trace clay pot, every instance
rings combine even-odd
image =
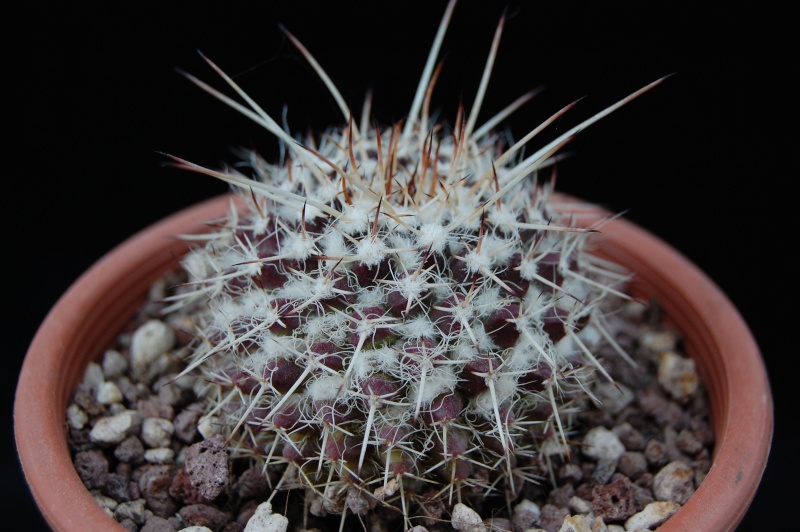
[[[231,197],[223,195],[193,206],[152,225],[112,250],[77,280],[51,310],[31,343],[22,368],[15,397],[14,426],[19,457],[28,485],[47,523],[56,531],[123,530],[96,503],[74,469],[67,443],[64,414],[74,389],[81,380],[88,362],[99,358],[142,305],[153,282],[175,266],[188,245],[174,235],[203,232],[207,227],[204,222],[224,216]],[[597,239],[602,255],[636,272],[633,294],[644,299],[656,296],[664,308],[666,319],[683,333],[686,354],[694,358],[709,395],[715,442],[712,467],[704,481],[683,507],[658,530],[663,531],[733,531],[750,505],[765,469],[773,432],[773,405],[765,368],[758,348],[745,322],[724,293],[700,270],[670,246],[638,226],[621,219],[606,223]]]
[[[704,531],[734,531],[752,502],[764,471],[772,442],[774,418],[772,396],[763,360],[758,347],[746,323],[728,298],[712,280],[678,251],[648,231],[626,220],[618,219],[603,225],[595,241],[602,256],[635,272],[635,280],[631,287],[632,295],[643,300],[657,298],[664,310],[665,320],[682,333],[685,353],[693,359],[708,394],[715,441],[710,471],[696,491],[678,512],[659,528],[659,532]],[[574,199],[564,198],[563,203],[577,205],[566,209],[588,216],[585,225],[607,213],[595,207],[581,207]]]

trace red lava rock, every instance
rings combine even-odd
[[[169,494],[176,499],[182,501],[186,504],[196,504],[204,502],[205,500],[199,493],[197,488],[192,485],[189,474],[187,473],[185,469],[181,469],[174,477],[169,489]]]
[[[186,450],[185,459],[185,469],[189,475],[191,484],[198,490],[199,495],[208,501],[214,500],[229,484],[228,459],[228,454],[226,449],[225,440],[222,435],[216,435],[210,438],[192,445]]]
[[[630,481],[627,477],[623,478],[605,485],[595,486],[592,493],[592,498],[591,502],[594,513],[598,516],[602,517],[604,522],[616,522],[625,520],[636,512],[636,503],[634,490]]]

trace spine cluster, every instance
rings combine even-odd
[[[251,456],[284,473],[276,489],[303,487],[313,514],[366,514],[378,506],[396,510],[408,519],[438,500],[449,506],[472,495],[516,497],[526,483],[540,480],[530,463],[535,455],[566,453],[570,412],[587,397],[593,379],[609,378],[594,354],[599,345],[613,343],[604,315],[623,294],[625,273],[592,255],[586,241],[596,231],[558,210],[549,173],[555,151],[575,133],[601,116],[602,112],[525,158],[520,149],[533,135],[512,146],[489,127],[474,127],[480,103],[468,116],[461,108],[454,127],[428,121],[426,99],[420,98],[405,121],[382,129],[365,121],[357,126],[343,103],[347,126],[326,131],[320,138],[293,139],[218,69],[248,105],[242,105],[193,78],[196,83],[275,134],[284,145],[286,155],[275,165],[248,151],[235,168],[214,171],[174,157],[177,166],[224,179],[237,194],[225,219],[217,220],[182,263],[190,279],[170,309],[181,308],[195,323],[188,371],[201,370],[208,382],[206,419],[222,425],[236,456]],[[418,95],[430,94],[431,72],[423,75]]]

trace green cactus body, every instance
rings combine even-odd
[[[425,94],[434,76],[426,69],[415,104],[405,121],[382,130],[363,121],[357,127],[343,102],[346,126],[329,130],[318,139],[293,140],[245,94],[246,108],[192,77],[197,84],[273,132],[284,143],[286,157],[274,165],[251,151],[235,169],[211,170],[174,157],[175,165],[228,181],[239,194],[226,217],[183,261],[190,282],[172,304],[192,316],[196,329],[187,371],[201,371],[207,381],[208,413],[222,425],[235,456],[250,456],[283,473],[277,489],[303,488],[312,512],[363,515],[380,508],[405,516],[408,525],[436,500],[445,505],[496,495],[512,501],[526,483],[541,480],[533,461],[537,456],[568,453],[569,413],[586,398],[593,379],[608,378],[593,352],[610,337],[602,317],[624,294],[625,272],[592,255],[588,243],[596,228],[586,228],[556,206],[550,174],[555,152],[577,132],[649,88],[642,89],[523,158],[519,143],[511,147],[489,127],[474,127],[481,98],[468,116],[462,109],[454,127],[428,121]],[[452,2],[441,25],[446,27]],[[236,84],[217,69],[237,92]]]

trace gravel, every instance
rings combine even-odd
[[[186,339],[177,326],[159,318],[160,302],[174,279],[162,279],[151,291],[151,300],[120,336],[116,346],[87,368],[83,382],[75,389],[65,417],[75,469],[100,506],[126,529],[135,532],[228,532],[339,531],[340,517],[303,519],[303,508],[291,509],[285,492],[270,498],[268,478],[252,458],[231,458],[214,422],[198,425],[205,406],[193,376],[176,378],[183,367],[181,358]],[[570,459],[556,453],[531,460],[530,473],[551,480],[540,484],[528,483],[508,511],[503,504],[476,509],[456,503],[451,516],[440,506],[428,510],[441,518],[412,523],[414,532],[475,531],[615,532],[655,530],[690,498],[710,468],[713,439],[706,396],[692,360],[682,355],[679,335],[662,324],[656,304],[644,310],[633,305],[618,317],[619,343],[639,361],[637,369],[608,352],[605,363],[616,384],[600,383],[592,392],[604,405],[586,404],[586,410],[574,417]],[[389,532],[402,529],[402,521],[364,524],[353,518],[345,529]]]

